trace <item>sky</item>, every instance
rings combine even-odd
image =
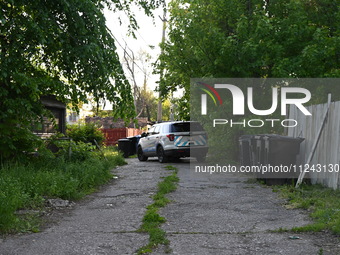
[[[124,49],[127,44],[127,51],[131,56],[131,49],[134,53],[135,57],[138,57],[140,51],[144,51],[150,54],[152,58],[150,62],[156,61],[160,53],[160,49],[159,45],[162,39],[162,31],[163,25],[160,17],[163,17],[163,11],[161,7],[154,11],[154,18],[146,16],[143,11],[138,9],[138,7],[132,7],[136,19],[140,28],[135,33],[136,39],[128,35],[128,18],[124,12],[113,12],[106,9],[104,13],[107,21],[107,25],[116,39],[117,51],[123,63]],[[152,74],[152,68],[150,65],[147,69],[147,88],[154,91],[157,86],[156,82],[159,80],[159,75]],[[140,69],[143,69],[141,62],[136,61],[137,66],[135,66],[137,85],[141,87],[143,86],[144,75]],[[129,76],[126,66],[125,68],[125,72],[128,77]],[[122,25],[119,22],[118,16],[122,21]],[[150,48],[151,44],[154,48]]]

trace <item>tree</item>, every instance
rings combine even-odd
[[[139,117],[147,117],[149,121],[156,121],[157,119],[157,108],[158,102],[156,97],[153,92],[144,88],[144,89],[140,91],[137,102],[137,110],[139,113]],[[167,99],[162,102],[163,115],[162,118],[163,121],[169,121],[170,113],[170,106],[171,104],[169,99]]]
[[[149,121],[155,121],[157,117],[157,100],[153,92],[144,88],[140,92],[137,102],[137,107],[138,115],[141,117],[147,117]]]
[[[291,0],[273,1],[253,0],[231,1],[217,0],[208,1],[202,0],[193,1],[183,0],[174,0],[170,2],[169,38],[162,46],[164,51],[160,63],[164,64],[166,71],[162,88],[164,96],[177,88],[185,88],[186,92],[190,92],[190,77],[213,77],[218,78],[225,77],[244,78],[248,77],[259,78],[291,78],[340,77],[340,23],[339,0]]]
[[[161,89],[163,95],[169,94],[178,88],[184,88],[185,92],[182,102],[183,108],[181,114],[184,118],[189,118],[190,85],[190,78],[293,78],[340,77],[340,3],[336,0],[231,0],[227,1],[223,0],[173,0],[170,4],[170,13],[168,39],[163,45],[163,54],[160,58],[160,62],[166,70]],[[223,148],[227,159],[237,147],[235,138],[244,130],[221,128],[220,130],[228,142],[224,144],[230,148]],[[260,109],[265,109],[271,98],[271,86],[257,84],[256,89],[256,106]],[[325,102],[325,98],[319,97],[320,91],[330,91],[327,85],[309,87],[315,97],[311,103]],[[340,99],[339,87],[332,87],[334,99]],[[219,147],[215,147],[217,154],[223,150]],[[225,118],[231,118],[232,114],[224,114]],[[281,130],[268,130],[273,133]],[[159,74],[163,68],[159,65]],[[215,148],[213,140],[211,148]],[[199,111],[193,108],[191,112]],[[225,100],[225,104],[231,103]]]
[[[145,51],[141,50],[138,53],[136,57],[133,51],[125,43],[124,54],[124,63],[128,71],[128,77],[133,85],[133,92],[134,104],[137,116],[138,118],[143,111],[146,105],[143,101],[141,105],[138,105],[138,101],[143,100],[144,99],[143,95],[143,91],[147,92],[147,78],[149,75],[149,71],[151,55]],[[144,77],[142,86],[138,86],[137,76],[140,70],[143,74],[143,78]]]
[[[86,102],[86,95],[91,94],[97,100],[105,98],[114,104],[114,115],[128,119],[135,116],[130,86],[125,76],[117,54],[114,38],[106,27],[103,12],[104,7],[108,6],[112,11],[124,10],[130,18],[130,23],[131,30],[137,28],[137,24],[130,10],[129,4],[134,1],[122,3],[116,0],[75,0],[71,1],[19,0],[2,0],[0,4],[0,51],[0,131],[0,154],[5,157],[17,152],[32,149],[36,140],[31,134],[30,129],[31,122],[42,116],[44,110],[40,102],[40,96],[52,94],[57,96],[61,100],[71,102],[75,105],[82,101]],[[150,16],[152,9],[161,4],[162,0],[136,1]]]

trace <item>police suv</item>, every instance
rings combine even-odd
[[[185,121],[177,121],[175,122],[167,122],[155,124],[149,129],[147,133],[143,133],[138,145],[137,150],[138,159],[141,161],[146,161],[150,157],[158,157],[159,162],[163,163],[168,161],[170,158],[174,159],[182,157],[195,157],[200,162],[204,162],[208,151],[207,135],[203,128],[199,122]]]

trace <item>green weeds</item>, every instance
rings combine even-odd
[[[300,188],[296,189],[292,186],[276,186],[274,191],[279,191],[283,196],[289,200],[289,205],[286,207],[293,208],[299,208],[304,209],[309,211],[311,217],[314,221],[314,223],[305,226],[299,227],[294,227],[291,231],[298,232],[317,232],[323,230],[329,230],[333,233],[339,235],[340,233],[340,191],[324,187],[320,185],[302,185]]]
[[[164,169],[169,170],[175,170],[176,172],[177,168],[171,165],[168,165],[164,167],[166,168]]]
[[[88,156],[81,160],[72,161],[62,156],[54,157],[50,155],[47,157],[33,158],[29,161],[18,163],[8,163],[1,166],[0,171],[0,233],[22,232],[31,231],[35,232],[38,231],[38,214],[26,215],[19,215],[16,213],[19,209],[36,210],[41,210],[44,206],[44,202],[46,198],[58,198],[72,200],[79,199],[95,190],[98,186],[103,184],[113,177],[110,171],[115,166],[124,164],[125,162],[118,152],[111,149],[106,149],[104,153],[107,160],[103,160],[104,156],[95,151],[85,154]]]
[[[159,209],[167,205],[170,201],[165,195],[176,190],[176,185],[180,179],[177,176],[177,168],[170,166],[166,166],[165,169],[174,171],[172,174],[166,177],[158,184],[158,188],[157,192],[153,197],[154,203],[148,206],[145,214],[143,218],[143,222],[138,232],[145,232],[149,234],[149,243],[143,247],[138,250],[138,254],[142,254],[151,253],[154,248],[161,244],[168,246],[170,241],[166,237],[165,231],[160,228],[161,224],[166,222],[166,219],[158,214]],[[167,252],[170,247],[166,247]]]

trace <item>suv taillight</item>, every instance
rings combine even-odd
[[[169,135],[165,135],[169,138],[170,141],[174,141],[174,136],[175,138],[174,134],[167,134]]]

